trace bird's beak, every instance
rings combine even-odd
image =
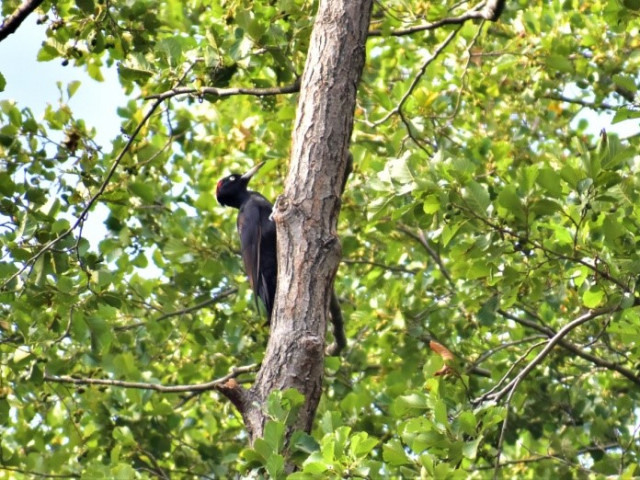
[[[240,177],[244,180],[248,180],[267,162],[265,161],[259,163],[252,168]]]

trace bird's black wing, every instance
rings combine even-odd
[[[272,209],[271,204],[262,196],[253,192],[251,197],[243,206],[238,216],[237,225],[240,237],[243,261],[249,281],[255,296],[260,298],[264,304],[269,318],[272,310],[277,274],[275,242],[275,223],[269,219]]]

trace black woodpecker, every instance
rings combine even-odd
[[[237,227],[240,238],[242,256],[247,276],[255,295],[260,298],[266,309],[269,323],[270,322],[275,296],[277,275],[276,225],[271,218],[272,204],[262,195],[247,188],[249,182],[253,175],[263,166],[265,162],[261,162],[244,174],[233,173],[217,182],[216,197],[220,204],[239,209],[237,220]]]
[[[216,194],[217,199],[220,204],[239,209],[237,220],[237,227],[239,234],[243,261],[247,275],[255,296],[260,298],[266,309],[269,323],[271,319],[275,296],[277,280],[277,266],[276,227],[274,222],[271,218],[272,210],[272,204],[262,195],[247,188],[249,182],[253,175],[263,166],[265,162],[261,162],[244,174],[232,174],[223,178],[217,183]],[[337,355],[346,347],[347,342],[344,331],[344,322],[338,298],[333,291],[330,302],[330,314],[334,332],[335,342],[328,349],[329,355]]]

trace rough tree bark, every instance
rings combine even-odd
[[[310,431],[322,390],[326,323],[334,278],[342,250],[336,231],[343,183],[347,173],[348,148],[352,131],[357,89],[365,59],[365,46],[373,0],[321,0],[315,21],[301,86],[289,171],[284,193],[276,203],[274,215],[278,230],[278,287],[268,343],[263,363],[252,388],[247,391],[233,381],[221,389],[234,403],[242,413],[251,441],[262,436],[266,418],[261,406],[272,391],[295,388],[306,397],[294,428]]]

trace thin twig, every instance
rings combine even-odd
[[[470,364],[474,367],[482,363],[490,357],[502,350],[510,347],[515,346],[545,337],[541,334],[539,335],[532,335],[519,340],[517,340],[501,344],[493,348],[486,351]]]
[[[32,477],[47,478],[80,478],[80,474],[50,474],[37,472],[18,468],[0,464],[0,470],[19,473]]]
[[[487,2],[482,2],[469,11],[455,17],[449,17],[433,22],[402,29],[394,30],[387,33],[381,30],[371,30],[368,35],[369,37],[392,36],[402,36],[436,29],[448,25],[461,25],[470,20],[486,20],[495,21],[500,14],[500,12],[496,10],[500,4],[504,4],[504,1],[498,0],[491,0]]]
[[[548,356],[551,351],[560,340],[574,329],[587,322],[603,315],[611,313],[619,309],[619,307],[606,307],[585,313],[567,324],[557,332],[554,336],[550,338],[543,350],[520,371],[506,386],[499,391],[492,394],[486,398],[495,401],[499,401],[505,395],[512,390],[514,390],[521,381]]]
[[[57,339],[53,341],[53,344],[61,342],[64,338],[68,336],[71,328],[73,314],[75,309],[75,306],[71,306],[70,308],[68,321],[65,330]]]
[[[237,87],[229,88],[204,87],[200,88],[186,87],[179,87],[160,93],[147,96],[146,100],[156,99],[160,101],[177,96],[186,95],[191,95],[199,97],[206,95],[213,95],[219,97],[226,97],[238,95],[265,96],[271,96],[284,94],[295,93],[300,90],[300,82],[297,80],[292,84],[280,87],[256,88]]]
[[[455,283],[447,269],[442,259],[436,250],[431,246],[422,230],[418,230],[418,234],[414,232],[406,226],[400,225],[396,228],[416,241],[424,248],[427,253],[436,263],[439,269],[452,288],[455,288]]]
[[[531,463],[551,460],[554,461],[565,461],[561,458],[553,455],[536,455],[530,457],[514,460],[508,460],[500,463],[499,467]],[[582,448],[576,451],[576,455],[580,455],[592,452],[606,452],[607,450],[620,449],[621,447],[619,443],[613,443],[601,446],[595,445]],[[496,465],[482,465],[480,466],[473,466],[467,469],[469,471],[478,471],[494,469]]]
[[[355,259],[343,258],[340,263],[349,264],[359,264],[368,265],[386,270],[393,272],[410,274],[411,275],[415,275],[419,272],[398,266],[393,266],[384,264],[379,262],[371,261],[360,259]]]
[[[152,390],[163,393],[201,392],[218,389],[229,380],[236,377],[241,374],[256,371],[259,365],[257,363],[245,366],[232,368],[231,372],[221,378],[208,382],[200,384],[180,385],[167,386],[163,385],[144,382],[136,382],[116,380],[92,378],[79,378],[68,376],[57,376],[46,374],[43,376],[45,381],[56,383],[80,385],[97,385],[135,389]]]
[[[573,98],[568,97],[564,95],[550,93],[542,96],[542,98],[563,102],[579,105],[583,107],[595,110],[617,110],[619,107],[603,102],[598,103],[586,101],[581,99]]]
[[[195,305],[161,315],[153,321],[155,322],[159,322],[175,316],[182,316],[204,308],[220,301],[235,293],[239,290],[235,287],[232,287],[220,292],[214,296]],[[148,323],[144,321],[140,321],[132,324],[121,326],[115,328],[116,331],[124,331],[141,327]]]
[[[584,359],[600,367],[615,371],[619,373],[640,387],[640,376],[636,375],[630,370],[620,365],[605,359],[596,356],[584,351],[578,346],[573,343],[563,339],[558,342],[558,345]],[[501,309],[497,309],[497,313],[524,326],[534,329],[544,334],[549,338],[553,338],[557,332],[549,327],[541,325],[532,321],[518,317]]]
[[[516,368],[519,364],[525,360],[534,349],[544,345],[548,341],[542,341],[536,343],[532,345],[511,365],[507,371],[495,385],[487,392],[477,399],[472,401],[473,404],[478,404],[482,402],[491,397],[498,388],[508,379],[510,375]]]
[[[382,118],[371,125],[376,127],[384,123],[392,116],[399,113],[404,105],[415,89],[421,79],[426,72],[426,70],[431,63],[436,59],[455,37],[460,30],[460,26],[450,33],[440,45],[435,49],[433,53],[426,58],[417,74],[414,78],[409,87],[401,99],[397,106],[390,111]]]

